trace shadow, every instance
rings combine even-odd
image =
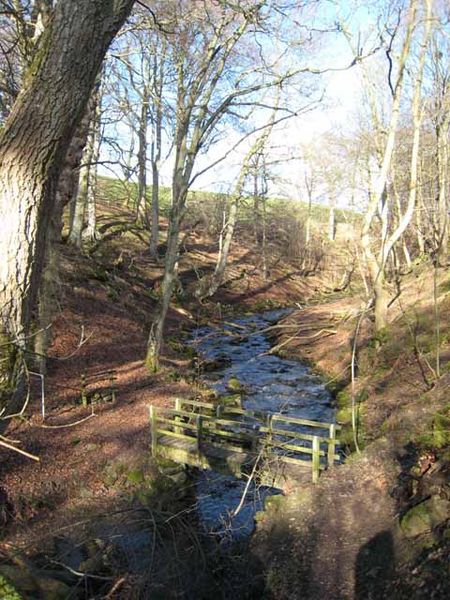
[[[270,290],[289,280],[302,275],[302,271],[301,270],[297,271],[292,271],[285,274],[275,279],[270,280],[263,285],[256,289],[249,290],[237,296],[237,300],[241,302],[253,298],[257,294],[261,294]]]
[[[356,559],[355,570],[355,600],[380,600],[391,597],[390,593],[391,585],[395,572],[395,555],[392,534],[388,531],[382,531],[365,544],[359,551]]]

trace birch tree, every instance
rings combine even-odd
[[[395,80],[388,82],[392,93],[390,118],[383,142],[377,142],[382,149],[378,155],[378,170],[371,178],[368,203],[363,223],[361,240],[365,258],[372,282],[376,332],[380,332],[386,327],[389,296],[386,283],[386,265],[393,248],[405,231],[412,218],[416,201],[417,169],[422,117],[421,99],[423,71],[432,23],[432,0],[423,0],[420,6],[424,8],[422,38],[420,42],[418,66],[416,71],[411,109],[413,124],[413,140],[410,165],[410,184],[407,204],[395,227],[392,227],[392,199],[387,190],[396,141],[403,93],[413,37],[418,25],[418,0],[410,0],[406,18],[405,31],[396,68]]]

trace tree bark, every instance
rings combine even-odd
[[[13,410],[22,397],[25,369],[24,354],[29,343],[31,320],[42,273],[48,227],[54,209],[57,186],[64,159],[73,134],[85,110],[94,83],[109,44],[131,9],[133,0],[61,0],[57,3],[51,23],[42,36],[41,45],[24,80],[24,88],[18,97],[2,132],[0,140],[0,222],[2,230],[0,238],[0,363],[0,409]]]
[[[150,371],[154,372],[159,369],[159,359],[163,338],[163,333],[166,316],[168,311],[173,290],[178,274],[179,244],[179,238],[181,226],[184,217],[187,192],[188,188],[180,174],[175,172],[172,191],[173,199],[173,203],[169,220],[169,225],[167,241],[167,248],[165,258],[165,266],[164,275],[161,288],[161,296],[153,322],[150,330],[147,347],[146,364]]]
[[[148,91],[144,85],[142,97],[141,108],[139,120],[138,139],[138,151],[137,155],[138,165],[138,194],[136,206],[136,221],[139,222],[144,219],[147,214],[147,201],[146,197],[147,191],[147,135],[149,114]]]

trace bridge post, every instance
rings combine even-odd
[[[312,447],[312,482],[317,483],[319,478],[320,466],[320,441],[318,436],[313,436]]]
[[[329,436],[330,440],[328,444],[327,466],[330,470],[334,465],[334,458],[336,446],[336,424],[330,424],[329,431]]]
[[[196,419],[197,433],[197,449],[200,453],[201,448],[203,429],[203,419],[202,415],[198,415]]]
[[[151,433],[151,447],[152,455],[156,457],[157,445],[157,417],[156,408],[152,404],[149,408],[150,425]]]
[[[181,411],[182,409],[182,402],[180,398],[176,398],[175,401],[175,410],[177,411]],[[178,426],[174,426],[174,432],[179,434],[183,434],[184,432],[182,428]],[[174,421],[174,422],[178,423],[182,420],[179,416],[175,416]]]

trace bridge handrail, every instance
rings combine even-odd
[[[333,423],[319,422],[287,416],[278,413],[265,415],[260,412],[256,418],[256,412],[233,408],[228,412],[229,407],[210,403],[180,399],[176,399],[176,408],[150,406],[152,453],[156,456],[159,434],[196,442],[198,452],[206,436],[209,444],[215,444],[214,439],[223,438],[243,444],[242,448],[228,444],[228,448],[244,452],[245,445],[249,444],[252,451],[265,446],[298,454],[306,454],[311,456],[313,483],[318,480],[319,473],[325,466],[320,462],[321,457],[327,457],[327,465],[329,469],[341,458],[336,452],[336,445],[340,443],[335,434],[341,427]],[[295,431],[281,427],[273,427],[274,423],[284,423],[328,430],[328,436],[323,436]],[[259,422],[256,428],[254,424],[223,417],[230,413],[251,418]],[[290,456],[284,456],[274,453],[273,458],[302,465],[304,460]],[[202,409],[207,408],[213,414],[207,414],[182,410],[183,404]],[[310,442],[312,446],[298,445],[291,442],[295,440]],[[223,427],[237,427],[241,431],[232,431]],[[288,438],[282,441],[273,436]],[[326,443],[326,451],[320,447]]]

